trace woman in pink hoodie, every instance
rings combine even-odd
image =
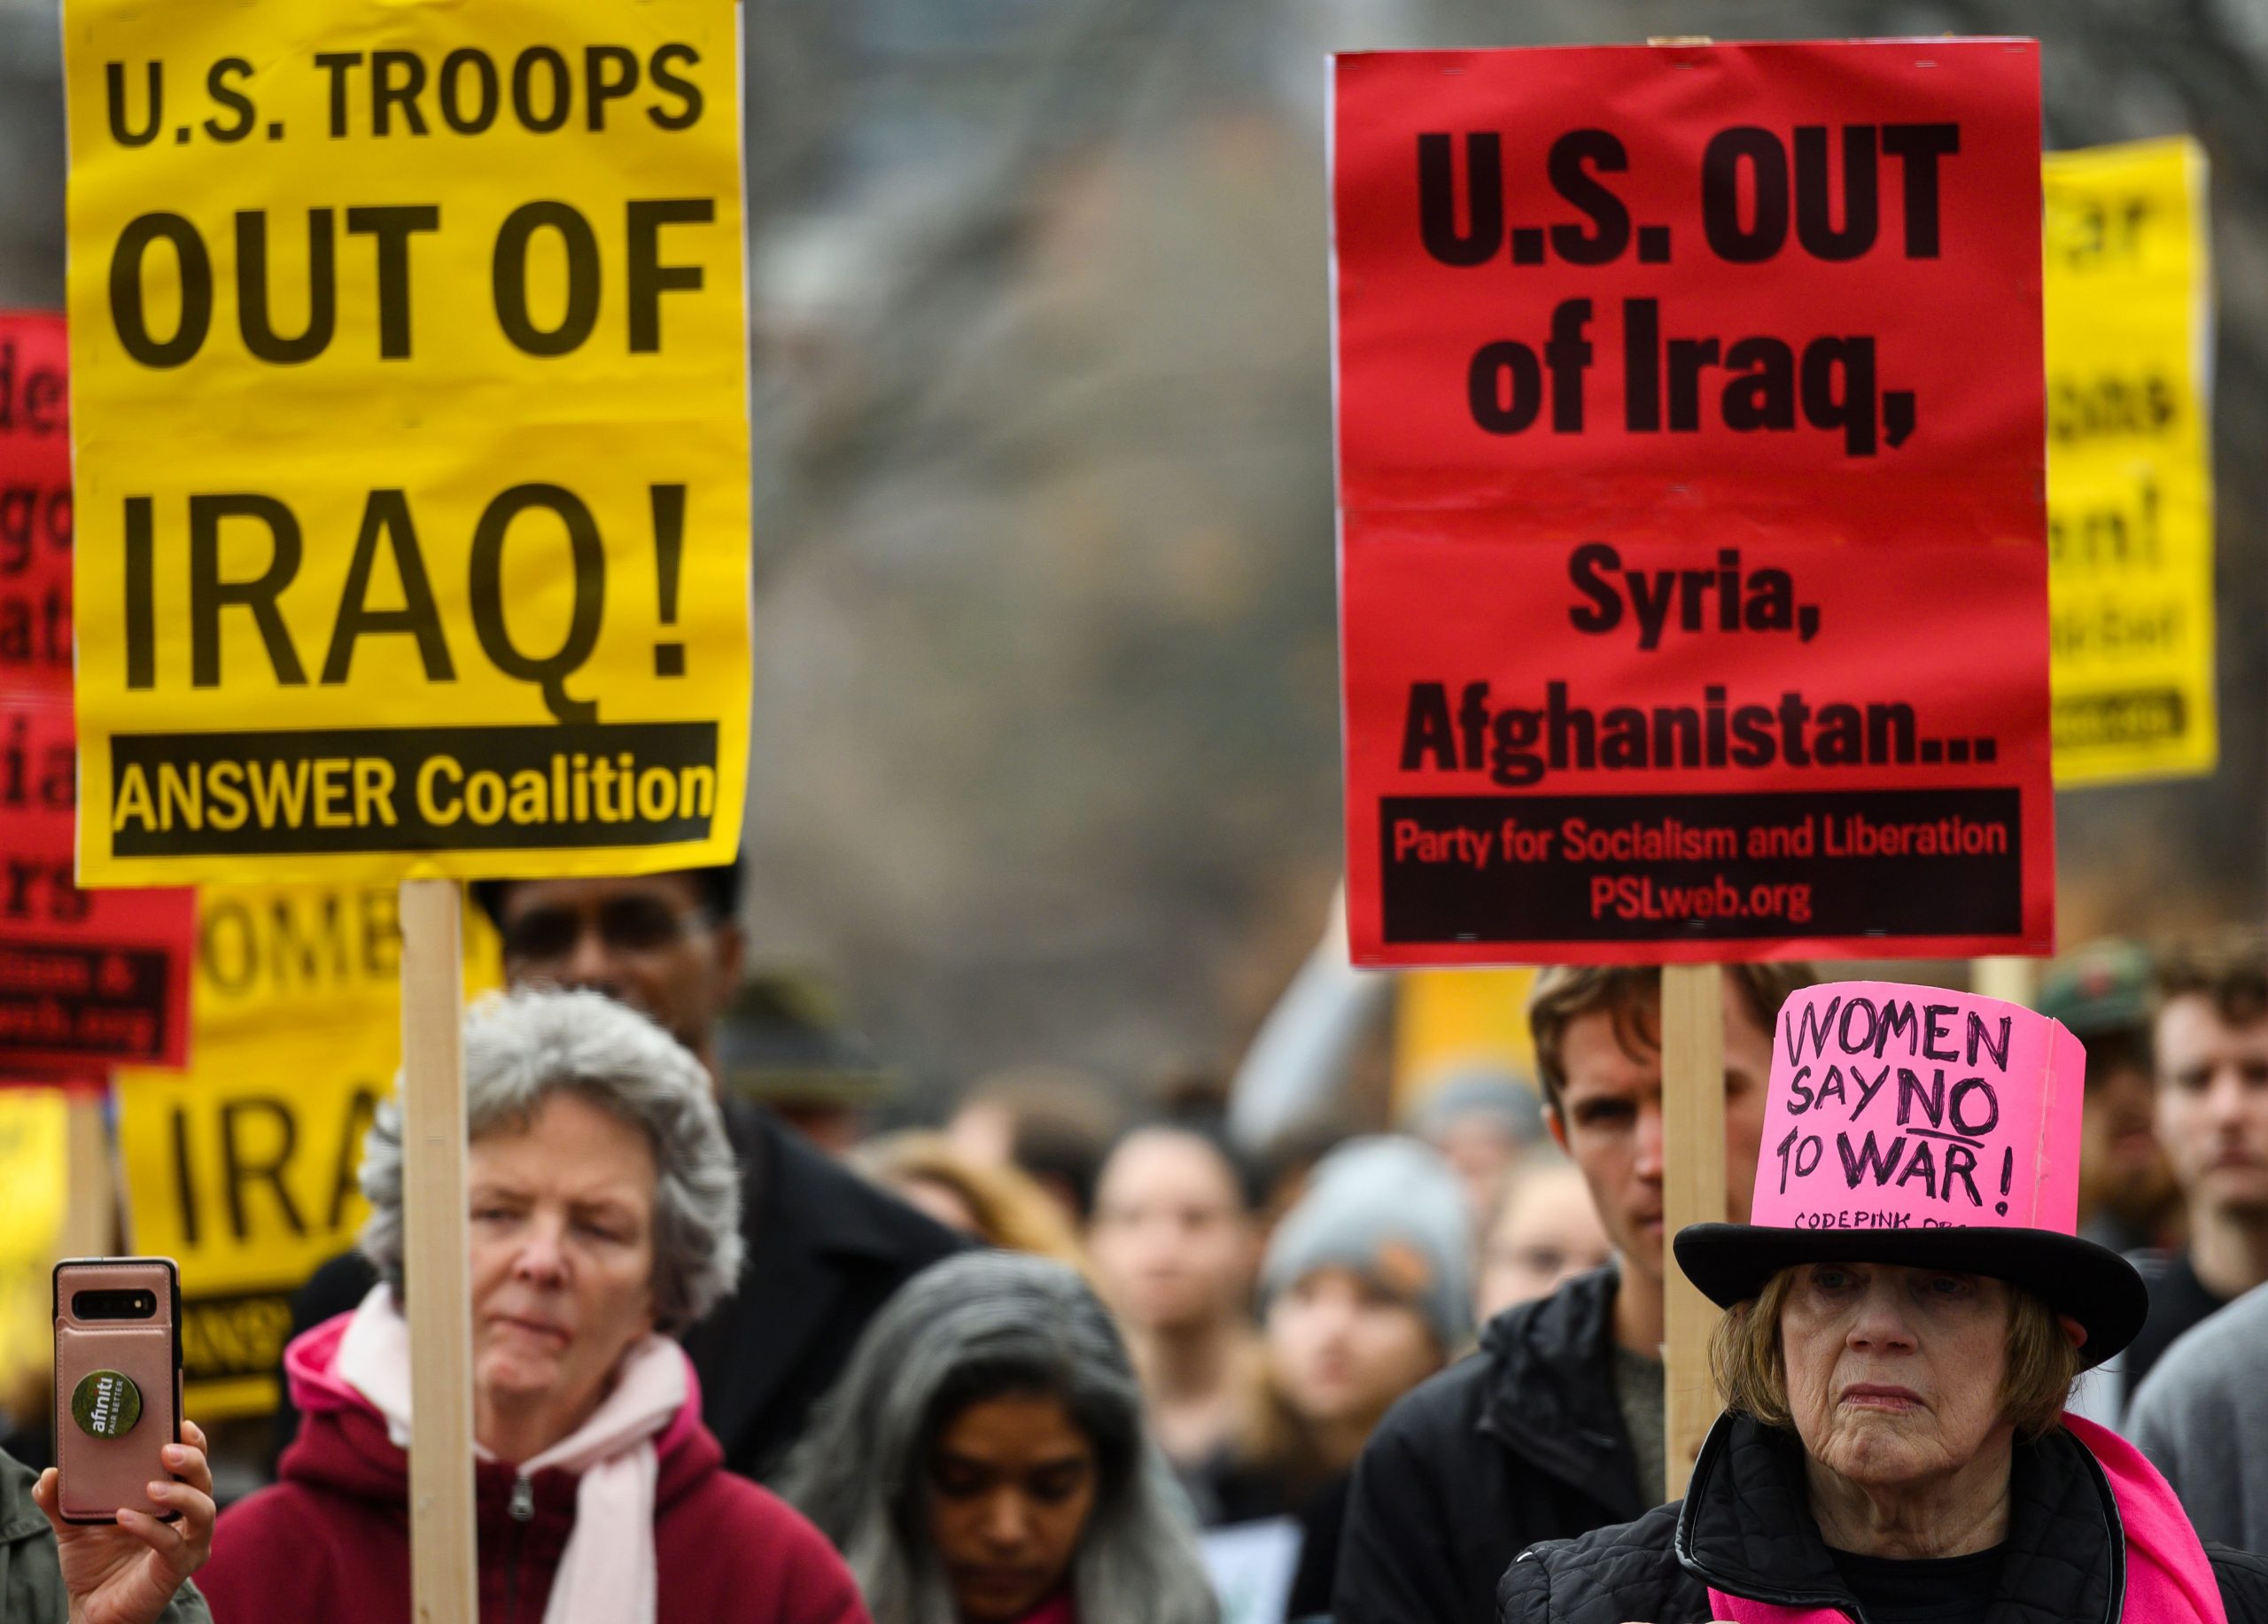
[[[696,1320],[728,1290],[739,1267],[738,1177],[706,1074],[688,1053],[641,1016],[594,993],[524,991],[484,1003],[467,1020],[464,1051],[469,1115],[477,1503],[481,1624],[676,1624],[727,1617],[768,1624],[866,1624],[866,1612],[846,1566],[812,1525],[762,1488],[721,1471],[721,1447],[703,1424],[691,1364],[667,1333]],[[397,1623],[410,1617],[408,1329],[401,1313],[401,1116],[383,1107],[367,1144],[361,1180],[374,1208],[361,1241],[384,1278],[358,1309],[313,1329],[287,1349],[284,1369],[306,1422],[281,1463],[281,1480],[223,1514],[202,1583],[219,1624]]]

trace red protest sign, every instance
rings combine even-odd
[[[1926,956],[2047,951],[2052,921],[2036,45],[1997,40],[1372,54],[1335,61],[1333,203],[1341,589],[1350,929],[1363,963],[1700,961],[1786,956]]]
[[[123,1063],[179,1066],[185,1060],[190,956],[194,936],[194,891],[189,888],[85,891],[73,884],[75,750],[68,701],[0,695],[0,1071],[19,1068],[86,1073]]]
[[[0,313],[0,1072],[27,1070],[97,1076],[117,1063],[179,1065],[184,1061],[194,913],[190,890],[81,891],[73,882],[76,758],[72,711],[71,570],[72,507],[64,319],[55,315]]]
[[[65,322],[59,314],[0,312],[0,694],[46,693],[69,699],[73,677],[70,605],[72,502]]]

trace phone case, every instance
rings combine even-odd
[[[177,1515],[150,1502],[146,1484],[175,1476],[162,1462],[161,1447],[179,1441],[180,1384],[179,1294],[175,1263],[167,1258],[66,1259],[54,1271],[55,1361],[55,1457],[60,1472],[60,1515],[73,1523],[112,1523],[121,1506],[169,1519]],[[74,1297],[82,1291],[148,1291],[155,1299],[155,1315],[146,1319],[82,1318],[74,1312]]]

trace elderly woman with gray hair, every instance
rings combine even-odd
[[[2128,1344],[2148,1309],[2144,1284],[2126,1259],[2075,1234],[2085,1053],[2061,1025],[2015,1005],[1934,988],[1841,982],[1793,993],[1778,1015],[1751,1223],[1687,1224],[1674,1238],[1678,1264],[1722,1309],[1712,1360],[1726,1412],[1701,1446],[1686,1496],[1632,1522],[1530,1548],[1511,1565],[1498,1589],[1500,1624],[2260,1624],[2268,1618],[2268,1563],[2202,1542],[2165,1481],[2130,1443],[2064,1409],[2076,1371]]]
[[[1144,1433],[1140,1393],[1122,1343],[1102,1305],[1076,1270],[1051,1259],[983,1251],[941,1261],[905,1286],[870,1325],[841,1382],[789,1463],[786,1491],[845,1553],[879,1624],[1213,1624],[1217,1612],[1184,1510],[1165,1462]]]
[[[591,991],[521,991],[477,1006],[465,1024],[479,1591],[482,1619],[571,1624],[636,1624],[731,1618],[777,1624],[864,1624],[866,1613],[844,1564],[809,1523],[763,1488],[721,1471],[721,1447],[703,1424],[690,1362],[668,1334],[699,1318],[731,1287],[740,1260],[737,1173],[706,1074],[688,1053],[641,1015]],[[284,1367],[306,1423],[281,1463],[281,1480],[223,1514],[203,1581],[216,1620],[395,1623],[410,1616],[408,1530],[408,1337],[401,1310],[403,1201],[400,1111],[384,1104],[367,1139],[361,1182],[373,1206],[361,1243],[383,1278],[359,1309],[318,1326],[290,1345]]]

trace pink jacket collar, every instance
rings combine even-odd
[[[2198,1537],[2167,1481],[2131,1443],[2097,1424],[2067,1414],[2062,1425],[2093,1456],[2111,1489],[2125,1544],[2125,1588],[2120,1624],[2229,1624],[2218,1585]],[[1750,1599],[1713,1588],[1709,1590],[1713,1619],[1740,1624],[1847,1624],[1836,1610],[1789,1607]]]

